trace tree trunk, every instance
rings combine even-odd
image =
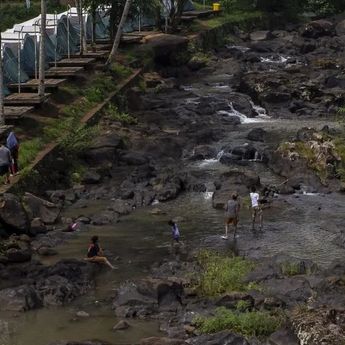
[[[82,55],[87,51],[87,47],[85,35],[84,21],[83,14],[83,1],[81,0],[76,0],[76,5],[78,14],[80,29],[80,55]]]
[[[95,4],[92,4],[91,10],[92,22],[92,38],[91,45],[93,50],[95,50],[96,42],[96,8]]]
[[[123,28],[126,22],[130,8],[132,0],[126,0],[121,19],[119,24],[117,30],[112,49],[109,56],[106,64],[108,65],[112,63],[115,59],[116,54],[120,43],[121,35],[122,37]]]
[[[43,97],[45,93],[45,50],[46,28],[46,0],[41,0],[41,18],[40,35],[40,39],[39,60],[39,79],[38,96]]]
[[[5,124],[4,107],[4,91],[3,72],[3,62],[1,54],[0,55],[0,124],[1,126]],[[0,52],[1,50],[1,31],[0,33]]]

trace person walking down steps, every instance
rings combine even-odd
[[[0,176],[4,176],[5,174],[5,184],[9,184],[10,182],[10,168],[12,160],[11,153],[10,151],[5,145],[1,144],[0,149]]]
[[[237,193],[233,193],[231,197],[227,202],[224,207],[225,211],[225,235],[221,236],[224,240],[228,239],[228,234],[229,226],[232,225],[234,229],[234,238],[236,238],[237,234],[237,227],[239,219],[240,205],[238,198],[238,194]]]

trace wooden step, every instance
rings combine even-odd
[[[51,94],[47,93],[42,97],[39,97],[37,93],[13,93],[5,97],[4,102],[5,105],[17,105],[32,106],[41,104],[47,100]]]
[[[22,118],[25,115],[33,111],[34,107],[32,106],[24,106],[20,107],[14,106],[8,106],[4,107],[4,114],[6,122],[8,119],[9,121]]]
[[[94,58],[78,57],[80,58],[69,58],[71,59],[66,58],[58,61],[56,63],[51,61],[50,66],[65,67],[85,67],[95,62],[97,60]]]
[[[46,79],[44,84],[46,89],[55,89],[62,85],[62,84],[66,82],[66,79],[48,79],[50,78]],[[32,79],[28,81],[20,84],[21,89],[25,90],[30,89],[30,90],[34,89],[38,89],[39,84],[39,80],[37,79]],[[13,90],[18,89],[19,84],[18,83],[15,83],[7,85],[10,90]]]
[[[48,78],[63,78],[74,77],[84,70],[84,67],[52,67],[45,72],[45,76]]]
[[[100,51],[89,51],[85,53],[81,56],[79,54],[75,55],[70,55],[70,59],[78,59],[82,57],[83,58],[93,58],[97,60],[103,59],[107,58],[110,52],[109,50],[102,50]],[[67,58],[67,56],[64,56],[64,58]],[[90,49],[92,49],[91,47]]]

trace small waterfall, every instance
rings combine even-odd
[[[281,55],[279,55],[275,58],[274,56],[268,57],[260,57],[261,62],[263,63],[280,64],[285,64],[287,62],[290,57],[285,57]]]
[[[218,162],[223,155],[224,153],[224,150],[220,150],[222,151],[218,152],[217,157],[216,155],[217,160]]]
[[[257,118],[258,117],[262,119],[268,119],[271,117],[267,115],[267,113],[266,109],[258,105],[255,105],[251,100],[250,103],[252,107],[257,114]]]
[[[221,115],[235,116],[239,118],[242,124],[244,124],[262,122],[270,118],[266,113],[266,110],[263,108],[256,106],[251,102],[252,105],[254,109],[258,109],[256,111],[258,112],[259,107],[262,112],[264,111],[265,115],[262,113],[255,118],[249,118],[235,109],[232,102],[229,102],[229,106],[230,110],[226,111],[227,110],[221,110],[217,112],[220,116]]]
[[[204,197],[205,200],[209,200],[213,198],[213,196],[214,192],[208,191],[207,191],[203,193]]]

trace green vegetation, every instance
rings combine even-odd
[[[35,139],[28,140],[21,143],[20,148],[19,163],[19,167],[22,169],[26,167],[33,162],[38,153],[43,147],[44,145],[43,141],[39,138],[33,138]]]
[[[131,69],[125,66],[118,63],[114,63],[110,65],[110,70],[115,76],[116,77],[123,79],[124,79],[130,76],[131,72]]]
[[[268,336],[277,330],[282,325],[284,318],[281,314],[277,313],[275,314],[271,314],[267,312],[255,311],[240,313],[242,312],[232,311],[222,307],[217,309],[214,317],[197,317],[194,322],[201,333],[215,333],[224,330],[228,330],[242,335],[246,337],[263,337]]]
[[[28,20],[37,16],[40,14],[40,1],[38,0],[31,1],[31,6],[29,10],[26,7],[25,1],[18,1],[14,0],[12,1],[1,1],[0,4],[1,21],[0,22],[0,30],[4,31],[9,28],[13,27],[14,24],[22,22]],[[47,3],[47,9],[48,13],[54,13],[54,11],[62,12],[66,10],[66,7],[56,5],[56,1],[48,0]]]
[[[105,110],[105,114],[110,120],[119,122],[123,125],[136,125],[139,121],[134,117],[125,112],[121,112],[115,105],[111,104],[109,104]]]
[[[285,262],[281,264],[281,271],[283,275],[288,276],[294,276],[300,274],[300,267],[299,263],[298,263]]]
[[[245,291],[258,287],[251,283],[244,283],[243,280],[246,275],[254,268],[254,264],[250,261],[239,257],[233,257],[223,256],[216,253],[204,250],[198,254],[198,261],[202,268],[202,272],[198,278],[198,284],[197,289],[201,295],[210,296],[216,296],[225,293],[235,291]]]

